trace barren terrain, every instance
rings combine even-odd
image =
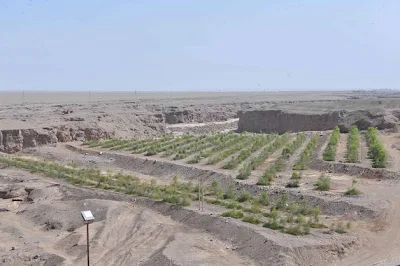
[[[0,175],[0,265],[86,265],[86,228],[80,219],[80,210],[91,209],[97,219],[90,227],[91,263],[95,265],[394,265],[400,264],[400,199],[398,195],[400,171],[400,138],[397,132],[400,106],[397,93],[392,91],[325,92],[207,93],[127,93],[103,94],[99,93],[81,94],[25,94],[22,99],[18,93],[0,93],[0,152]],[[365,131],[370,125],[381,129],[378,137],[388,155],[386,168],[373,168]],[[349,129],[355,125],[361,130],[356,162],[348,163]],[[324,158],[335,124],[342,129],[334,154],[334,160],[328,162]],[[326,128],[319,128],[324,115],[316,119],[306,115],[337,112],[339,118]],[[253,110],[264,124],[246,124],[240,114]],[[330,178],[330,189],[319,191],[315,184],[322,178]],[[278,110],[285,118],[265,116],[267,110]],[[251,126],[253,133],[234,133],[241,127]],[[362,193],[357,195],[345,195],[352,188]],[[259,133],[273,131],[278,128],[281,135]],[[295,127],[286,125],[294,119],[298,122]],[[230,212],[241,214],[240,218],[225,214]],[[205,192],[199,194],[199,186],[203,186]],[[198,197],[205,198],[203,205]]]

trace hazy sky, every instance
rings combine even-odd
[[[0,90],[191,90],[336,89],[400,88],[400,1],[338,0],[334,1],[232,0],[68,0],[0,0]]]

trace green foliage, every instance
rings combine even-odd
[[[273,135],[260,135],[262,136],[257,136],[252,144],[242,149],[238,155],[237,156],[233,156],[231,160],[225,164],[222,168],[225,169],[232,169],[236,168],[239,164],[247,159],[250,155],[258,150],[265,145],[270,142],[273,137],[271,136]],[[250,171],[251,173],[251,170],[248,165],[247,167]],[[246,170],[242,172],[246,173]]]
[[[274,178],[276,178],[277,173],[275,165],[272,165],[266,169],[263,174],[259,179],[258,183],[256,184],[261,185],[270,185]]]
[[[247,215],[249,216],[245,216],[242,220],[242,221],[247,222],[253,224],[259,224],[262,222],[254,215]]]
[[[244,164],[242,168],[239,170],[239,174],[235,177],[238,179],[242,179],[241,180],[247,179],[251,174],[252,167],[248,164]]]
[[[252,135],[244,134],[245,135],[242,134],[240,139],[236,142],[237,143],[228,149],[218,153],[208,159],[208,164],[210,164],[214,165],[240,150],[244,149],[253,143],[256,137]],[[233,168],[233,164],[232,166],[228,166]],[[232,168],[227,168],[230,169]]]
[[[298,236],[303,234],[302,229],[300,225],[295,225],[297,226],[291,226],[287,228],[285,228],[285,232],[292,235]]]
[[[269,228],[273,230],[280,230],[284,229],[284,226],[283,226],[279,224],[275,221],[272,222],[264,223],[263,227]]]
[[[354,187],[350,187],[352,188],[348,188],[348,189],[344,194],[344,195],[349,196],[353,196],[362,194],[363,193]]]
[[[350,131],[347,144],[347,161],[350,163],[357,163],[359,159],[359,154],[360,138],[360,134],[358,128],[355,126],[353,126]]]
[[[282,158],[288,159],[289,157],[293,155],[296,150],[301,147],[302,143],[305,141],[306,137],[304,133],[301,133],[297,135],[295,140],[287,145],[283,150],[282,153]]]
[[[261,205],[259,203],[255,202],[253,202],[251,206],[250,211],[251,213],[255,213],[256,214],[261,212]]]
[[[245,191],[238,197],[237,201],[240,202],[244,202],[249,201],[253,198],[252,197],[249,192]]]
[[[294,171],[292,174],[291,179],[293,179],[297,180],[301,179],[301,173],[297,171]]]
[[[237,210],[233,209],[235,210],[230,210],[223,213],[222,214],[223,217],[230,217],[234,218],[239,219],[244,217],[244,213],[241,211]]]
[[[86,169],[69,167],[50,162],[18,158],[10,158],[0,157],[0,162],[6,162],[8,165],[34,172],[52,178],[60,178],[65,180],[74,184],[103,189],[112,190],[128,194],[146,197],[154,199],[161,199],[166,202],[186,206],[190,205],[190,192],[187,184],[180,184],[177,177],[175,177],[170,186],[158,185],[153,181],[149,183],[142,182],[136,177],[120,173],[114,174],[108,171],[107,176],[99,171],[101,170],[90,168]]]
[[[288,200],[288,196],[287,194],[283,194],[277,202],[276,205],[276,209],[281,210],[282,210],[286,209]]]
[[[311,160],[317,146],[317,144],[319,140],[319,135],[315,135],[312,140],[308,143],[306,147],[301,154],[300,157],[299,161],[294,165],[293,170],[304,170],[308,169],[309,164]]]
[[[337,144],[340,138],[340,129],[337,127],[336,126],[333,132],[326,148],[323,155],[323,159],[326,161],[335,161],[336,154]]]
[[[328,177],[323,176],[325,175],[321,175],[315,184],[317,190],[324,191],[328,191],[330,189],[331,183],[331,179]]]
[[[234,189],[234,185],[230,184],[232,185],[229,185],[223,196],[224,199],[235,199]]]
[[[163,199],[164,202],[177,205],[186,206],[190,206],[191,203],[190,202],[189,198],[186,196],[168,195],[166,195]]]
[[[298,180],[293,180],[289,182],[288,182],[286,186],[288,188],[295,188],[300,187],[300,184]]]
[[[258,200],[260,204],[264,206],[268,206],[270,203],[269,197],[268,193],[264,191],[263,193],[262,191],[262,193]]]
[[[194,164],[199,163],[202,158],[200,155],[195,155],[193,158],[187,161],[188,164]]]
[[[346,233],[346,230],[342,222],[338,222],[335,224],[334,222],[331,226],[331,231],[333,231],[337,233],[342,234]]]
[[[372,166],[375,168],[383,168],[387,167],[388,154],[387,153],[382,143],[379,139],[379,133],[377,129],[373,127],[369,127],[366,135],[366,139],[369,150],[368,154],[370,158],[371,158],[373,162]]]
[[[240,175],[241,179],[247,179],[247,177],[251,175],[251,171],[254,170],[266,160],[270,154],[271,154],[281,147],[287,142],[289,138],[289,135],[290,134],[286,133],[276,139],[274,135],[273,134],[271,138],[275,138],[275,142],[274,140],[270,145],[264,147],[258,155],[252,158],[250,163],[248,164],[243,165],[243,166],[239,175]]]

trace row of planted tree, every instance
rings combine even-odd
[[[363,134],[368,148],[368,158],[372,160],[372,167],[377,168],[386,168],[388,163],[388,154],[384,147],[382,142],[379,137],[379,132],[377,128],[371,127]],[[361,134],[357,127],[353,126],[350,131],[348,135],[347,146],[347,163],[360,163],[361,158],[360,151],[360,144]],[[340,138],[340,130],[337,126],[333,131],[326,147],[323,154],[323,159],[326,161],[335,161],[337,148]]]

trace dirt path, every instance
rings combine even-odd
[[[363,166],[368,167],[372,167],[372,163],[370,159],[368,157],[368,147],[364,136],[361,136],[360,141],[360,162]]]
[[[346,162],[347,160],[347,148],[348,134],[340,134],[340,138],[338,143],[336,155],[336,161],[341,162]]]

